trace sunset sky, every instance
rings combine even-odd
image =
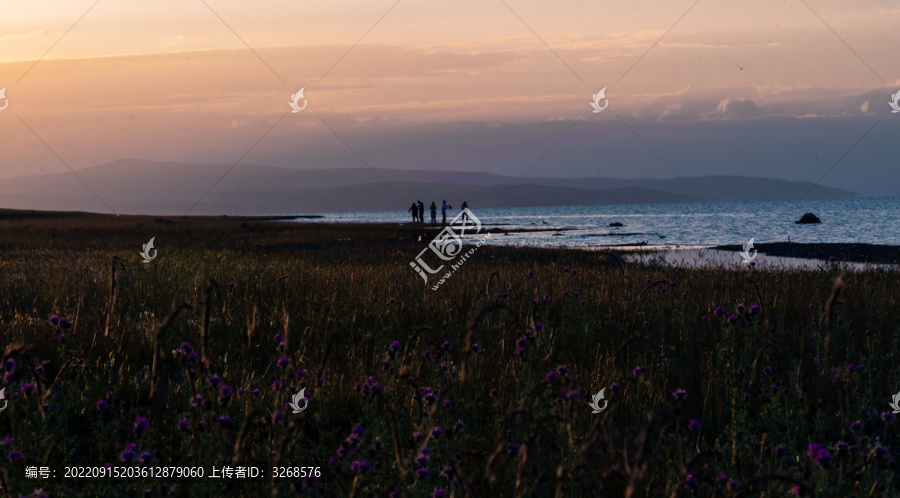
[[[536,163],[529,176],[660,177],[735,174],[815,181],[835,165],[821,183],[863,193],[900,195],[900,168],[896,167],[900,114],[891,114],[890,95],[900,91],[900,4],[891,1],[843,2],[831,0],[727,2],[709,0],[553,2],[517,0],[442,1],[390,0],[307,2],[285,1],[168,0],[150,3],[70,0],[5,4],[0,32],[0,88],[5,87],[10,106],[0,114],[3,149],[0,177],[67,172],[64,162],[76,170],[124,158],[223,164],[241,163],[310,168],[363,166],[386,168],[485,171],[519,177]],[[309,107],[292,115],[288,100],[303,86]],[[588,101],[604,86],[610,107],[593,114]]]

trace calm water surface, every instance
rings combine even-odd
[[[806,243],[863,243],[900,245],[900,198],[893,197],[794,201],[768,201],[551,207],[482,209],[470,205],[470,210],[486,225],[498,228],[554,228],[541,232],[498,234],[489,239],[490,244],[547,247],[597,248],[643,244],[668,248],[703,247],[730,244],[743,244],[754,236],[757,243],[790,241]],[[351,222],[356,223],[409,223],[410,213],[397,211],[362,213],[321,213],[324,218],[316,221],[327,223]],[[813,212],[823,221],[820,225],[798,225],[793,222],[807,212]],[[623,223],[621,228],[608,227],[613,222]],[[448,221],[459,212],[455,210],[448,212]]]

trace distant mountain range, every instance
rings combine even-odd
[[[427,205],[444,200],[458,209],[464,199],[472,207],[509,207],[691,202],[710,201],[782,200],[799,198],[812,188],[806,198],[836,198],[857,196],[854,192],[803,182],[740,176],[712,176],[665,179],[565,178],[530,177],[519,179],[490,173],[356,168],[332,169],[300,169],[255,165],[211,165],[127,159],[79,170],[75,176],[72,172],[36,175],[0,180],[0,207],[19,209],[109,212],[104,202],[120,214],[182,215],[189,209],[191,215],[297,214],[334,212],[406,210],[413,201],[421,200]]]

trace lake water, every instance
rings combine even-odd
[[[900,197],[863,197],[859,198],[791,201],[765,201],[616,205],[481,209],[470,205],[470,210],[487,226],[503,229],[526,228],[553,228],[549,231],[499,234],[488,239],[490,244],[549,247],[596,248],[642,244],[667,248],[691,248],[745,243],[752,237],[759,243],[790,241],[805,243],[862,243],[900,245]],[[323,213],[318,222],[389,223],[410,223],[411,216],[406,211],[363,213]],[[805,212],[812,212],[822,220],[821,224],[794,224]],[[458,214],[458,210],[448,211],[448,221]],[[613,222],[623,223],[621,228],[608,227]]]

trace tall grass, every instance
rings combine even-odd
[[[896,431],[889,402],[899,388],[897,363],[900,274],[876,269],[842,275],[839,263],[820,271],[769,272],[606,265],[594,254],[576,251],[483,247],[435,292],[407,265],[432,236],[421,228],[301,225],[226,218],[173,219],[173,224],[154,223],[153,218],[80,215],[0,220],[0,340],[7,345],[4,361],[9,408],[0,414],[1,476],[10,496],[39,489],[60,496],[208,495],[395,496],[780,496],[898,495]],[[319,479],[283,478],[261,482],[117,480],[28,480],[23,475],[28,465],[123,465],[133,455],[158,465],[256,462],[269,473],[272,465],[322,467]],[[137,250],[154,235],[159,257],[142,265]],[[601,414],[591,414],[590,395],[605,387],[609,405]],[[302,388],[309,407],[297,416],[284,406]]]

